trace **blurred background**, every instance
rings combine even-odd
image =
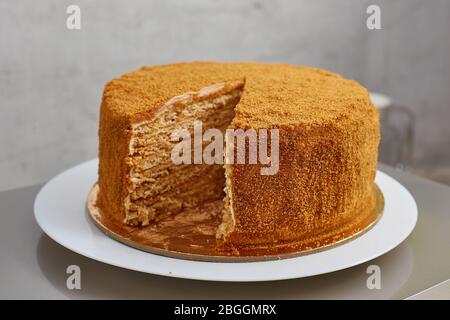
[[[0,191],[43,182],[61,171],[97,155],[98,110],[104,85],[109,79],[145,65],[197,60],[243,61],[250,60],[308,65],[328,69],[360,82],[371,91],[384,94],[374,98],[382,109],[383,139],[379,161],[450,184],[450,0],[422,0],[370,1],[352,0],[288,1],[255,0],[223,1],[193,0],[128,1],[112,0],[90,1],[24,0],[14,1],[0,0]],[[70,30],[66,27],[67,7],[73,3],[81,8],[81,30]],[[381,8],[381,30],[368,30],[366,9],[373,3]]]

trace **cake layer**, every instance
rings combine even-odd
[[[140,198],[131,202],[127,208],[127,212],[128,224],[133,225],[137,224],[145,226],[154,221],[158,221],[165,218],[170,215],[174,215],[185,209],[200,206],[208,202],[222,200],[225,195],[223,189],[224,182],[223,169],[215,167],[215,170],[210,170],[207,175],[193,179],[184,183],[176,182],[176,188],[166,191],[150,197]]]

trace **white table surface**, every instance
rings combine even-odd
[[[169,278],[131,271],[107,265],[76,254],[49,239],[39,228],[34,220],[32,208],[35,196],[41,186],[37,185],[24,188],[0,192],[0,298],[5,299],[25,298],[30,299],[89,299],[93,298],[194,299],[398,299],[410,297],[450,278],[450,188],[422,178],[381,165],[379,169],[397,179],[412,193],[418,204],[419,216],[416,228],[406,241],[389,253],[365,264],[329,274],[301,279],[256,283],[220,283]],[[69,290],[66,285],[67,276],[66,270],[69,265],[78,265],[81,269],[81,290]],[[378,265],[381,271],[381,289],[369,290],[365,284],[369,276],[366,272],[368,266],[373,264]],[[438,297],[450,299],[450,288],[440,285]]]

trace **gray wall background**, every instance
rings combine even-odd
[[[7,189],[45,181],[66,168],[96,156],[98,111],[104,83],[114,77],[144,65],[190,60],[255,60],[317,66],[332,70],[359,81],[371,90],[388,94],[396,102],[412,108],[416,114],[415,167],[450,165],[450,1],[442,0],[425,1],[421,0],[371,1],[352,0],[290,1],[253,0],[249,1],[166,0],[156,1],[80,1],[26,0],[14,1],[0,0],[0,189]],[[366,9],[369,4],[379,4],[382,11],[382,30],[371,31],[366,28]],[[66,8],[70,3],[81,6],[82,28],[78,32],[66,29]]]

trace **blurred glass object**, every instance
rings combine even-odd
[[[379,149],[379,162],[390,165],[403,170],[409,169],[413,164],[413,151],[414,139],[415,117],[411,109],[403,106],[394,105],[389,97],[376,93],[371,93],[370,96],[373,103],[378,109],[380,116],[381,142]]]

